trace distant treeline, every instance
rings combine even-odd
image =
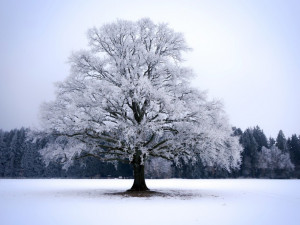
[[[176,166],[170,162],[160,159],[152,159],[145,165],[147,178],[237,178],[241,177],[250,178],[300,178],[300,136],[293,135],[287,139],[281,130],[276,139],[271,138],[267,139],[263,131],[257,125],[256,127],[247,129],[243,132],[240,128],[233,128],[234,135],[239,136],[240,142],[244,149],[242,157],[241,169],[229,172],[224,169],[211,167],[203,165],[200,160],[195,164],[181,162],[181,166]],[[29,129],[22,128],[9,131],[4,131],[0,130],[0,177],[13,178],[101,178],[120,177],[131,178],[133,175],[131,166],[120,162],[114,164],[100,161],[94,158],[84,158],[75,160],[73,165],[64,171],[62,162],[51,162],[47,167],[38,151],[44,148],[51,139],[51,137],[42,138],[33,142],[27,139],[26,135]]]

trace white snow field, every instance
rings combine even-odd
[[[180,179],[150,180],[146,181],[149,188],[155,191],[164,193],[164,195],[145,197],[128,197],[124,195],[108,194],[121,192],[131,187],[133,181],[119,179],[101,180],[41,179],[36,180],[26,179],[21,180],[11,179],[1,179],[0,184],[0,224],[5,225],[50,225],[70,225],[99,225],[122,224],[157,225],[161,224],[166,225],[189,225],[198,224],[207,225],[211,224],[252,225],[300,224],[299,210],[300,206],[300,180],[261,180],[247,179],[231,180],[227,179],[215,180],[186,180]]]

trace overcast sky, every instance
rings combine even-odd
[[[176,31],[184,33],[188,44],[194,50],[185,56],[186,64],[192,68],[197,75],[193,84],[203,90],[208,90],[209,97],[222,100],[232,125],[245,129],[259,124],[267,136],[275,137],[281,128],[287,137],[295,133],[300,134],[300,1],[265,1],[261,0],[253,1],[211,1],[189,0],[116,1],[112,0],[104,1],[79,1],[0,0],[0,129],[7,130],[24,126],[38,126],[38,116],[40,103],[54,99],[54,82],[63,80],[69,73],[68,57],[73,52],[87,47],[86,33],[89,28],[122,19],[137,20],[147,16],[155,22],[165,22]]]

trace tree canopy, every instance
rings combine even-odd
[[[165,24],[155,24],[149,19],[142,19],[136,22],[122,20],[109,24],[104,25],[100,28],[93,28],[88,31],[89,49],[73,53],[70,58],[71,72],[66,80],[57,84],[56,100],[43,104],[41,115],[43,132],[54,134],[57,138],[42,151],[44,157],[46,161],[61,159],[68,168],[74,158],[91,156],[108,161],[121,160],[132,164],[135,168],[143,166],[145,161],[152,156],[174,161],[179,164],[180,160],[189,161],[196,161],[199,157],[204,165],[219,166],[228,170],[239,167],[241,147],[238,142],[238,138],[234,136],[221,103],[217,101],[209,101],[205,93],[191,87],[190,81],[193,74],[191,70],[182,66],[182,52],[189,50],[182,34],[174,31]]]

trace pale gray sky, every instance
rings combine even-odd
[[[191,67],[198,76],[193,83],[201,89],[207,90],[211,98],[222,99],[232,125],[242,128],[258,125],[265,131],[266,135],[275,137],[281,128],[287,137],[294,133],[300,134],[300,1],[281,1],[271,0],[235,1],[165,0],[137,1],[105,0],[101,1],[91,0],[80,1],[30,0],[0,0],[0,129],[7,130],[24,126],[37,126],[39,107],[43,101],[48,101],[54,98],[54,82],[63,80],[68,74],[69,68],[67,61],[70,53],[87,47],[86,30],[94,26],[99,26],[120,19],[136,20],[147,16],[155,22],[166,22],[176,31],[183,32],[192,51],[186,55],[186,64]]]

